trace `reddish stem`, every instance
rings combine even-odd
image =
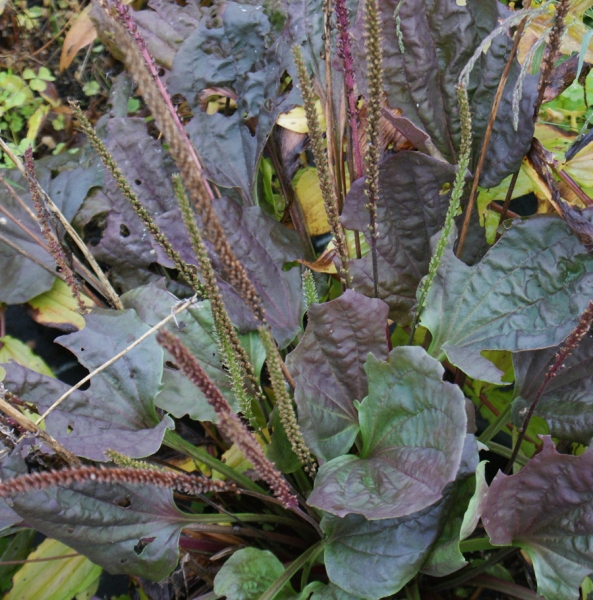
[[[132,36],[145,61],[147,66],[168,109],[188,149],[193,162],[202,174],[202,165],[196,153],[193,145],[189,139],[186,132],[172,103],[171,98],[160,78],[154,60],[149,52],[145,41],[137,27],[128,6],[123,4],[120,0],[112,0],[114,6],[124,25]],[[215,197],[207,179],[203,178],[204,183],[207,193],[212,201]]]
[[[354,160],[354,171],[352,181],[360,178],[363,174],[363,164],[360,149],[358,126],[358,113],[355,95],[356,83],[353,58],[351,48],[349,33],[349,20],[348,11],[345,0],[335,0],[335,11],[337,19],[338,35],[338,52],[344,63],[344,81],[348,106],[348,118],[351,131]]]

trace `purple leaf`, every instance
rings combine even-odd
[[[268,19],[261,7],[228,2],[221,17],[223,25],[213,28],[205,19],[184,43],[175,58],[172,72],[168,81],[170,93],[184,95],[195,115],[186,128],[203,159],[210,178],[222,187],[238,187],[246,204],[252,205],[252,189],[259,155],[262,149],[261,141],[250,132],[246,119],[257,116],[263,107],[263,87],[266,71],[261,62],[265,53],[270,26]],[[237,95],[237,111],[229,116],[218,113],[209,116],[200,105],[200,91],[218,87],[229,88]]]
[[[359,431],[358,415],[354,405],[355,400],[361,400],[367,395],[368,387],[364,364],[369,353],[373,353],[379,360],[385,360],[388,351],[386,337],[387,307],[382,301],[348,290],[336,300],[322,304],[314,304],[309,307],[307,329],[297,348],[287,357],[287,365],[296,382],[295,398],[298,408],[299,424],[308,445],[321,460],[330,460],[349,451]]]
[[[0,271],[2,275],[2,286],[0,286],[0,302],[7,304],[21,304],[50,289],[54,281],[52,274],[56,269],[55,260],[37,242],[4,214],[0,212],[0,234],[47,266],[47,269],[42,268],[0,240]],[[35,163],[36,175],[43,188],[49,192],[55,203],[67,217],[71,218],[78,208],[88,190],[100,181],[97,165],[89,164],[85,151],[81,150],[75,161],[68,155],[46,158]],[[38,225],[12,196],[3,185],[0,185],[0,204],[27,229],[43,243],[45,242]],[[28,192],[28,185],[24,177],[16,171],[6,173],[6,178],[26,205],[36,214]],[[52,171],[60,169],[60,174],[52,181]]]
[[[304,307],[300,274],[298,269],[283,271],[284,264],[302,257],[304,252],[297,234],[266,215],[257,207],[245,208],[225,197],[215,200],[215,208],[237,258],[243,265],[261,297],[275,338],[282,347],[290,343],[299,330]],[[111,177],[106,177],[105,187],[87,198],[76,219],[77,225],[86,230],[91,249],[97,259],[110,266],[120,288],[125,292],[158,278],[147,269],[156,262],[168,268],[173,266],[122,195]],[[197,263],[172,187],[171,176],[176,170],[160,143],[148,134],[144,119],[114,118],[107,122],[107,146],[141,201],[184,260],[191,264]],[[224,269],[211,254],[226,305],[232,320],[242,331],[255,330],[257,326],[250,309],[220,275]],[[91,230],[96,234],[89,240]]]
[[[296,81],[296,73],[291,52],[292,44],[301,43],[308,59],[319,56],[322,46],[323,19],[322,4],[319,0],[292,0],[289,6],[276,5],[271,23],[268,14],[258,6],[235,2],[227,2],[217,27],[204,20],[199,27],[183,44],[176,56],[168,85],[170,94],[183,94],[193,112],[193,117],[187,126],[188,133],[203,158],[209,177],[220,186],[237,188],[246,207],[254,204],[254,187],[258,163],[267,140],[279,114],[288,111],[301,101],[297,85],[286,91],[284,76],[285,72]],[[230,115],[219,113],[208,115],[200,105],[200,92],[219,87],[229,89],[236,100],[237,111]],[[277,22],[285,16],[286,20],[281,31],[273,31]]]
[[[562,368],[547,386],[536,408],[535,414],[544,418],[549,423],[551,435],[589,445],[593,434],[593,338],[590,332],[583,339],[573,353],[565,362]],[[548,369],[555,357],[558,347],[513,354],[513,363],[516,377],[515,394],[516,398],[513,405],[513,421],[518,425],[524,420],[520,413],[524,408],[529,407]]]
[[[199,361],[206,372],[234,409],[238,410],[237,400],[232,392],[228,373],[223,367],[220,360],[209,301],[200,301],[176,317],[178,326],[172,323],[165,327],[177,336]],[[157,406],[179,418],[186,414],[195,420],[217,422],[218,417],[203,394],[179,369],[171,360],[171,356],[165,351],[162,384],[162,389],[158,394],[155,401]],[[175,301],[171,294],[166,291],[165,280],[137,288],[123,295],[122,301],[126,307],[134,309],[142,321],[152,327],[170,314]],[[240,338],[251,357],[257,373],[261,367],[260,357],[264,350],[256,332]]]
[[[315,487],[308,500],[308,504],[341,517],[350,513],[362,515],[370,520],[402,517],[420,511],[441,499],[444,486],[456,479],[466,435],[465,398],[458,387],[442,381],[444,368],[420,347],[398,347],[389,354],[389,363],[378,360],[370,353],[365,366],[369,383],[369,394],[362,402],[354,404],[358,408],[363,447],[360,457],[347,455],[336,458],[322,465],[315,481]]]
[[[152,336],[93,378],[89,389],[85,391],[77,390],[49,415],[46,421],[47,431],[68,449],[79,456],[98,461],[106,461],[104,450],[112,449],[129,456],[138,457],[148,456],[158,450],[166,429],[172,427],[172,420],[167,416],[160,422],[154,408],[154,399],[160,388],[163,363],[163,351]],[[86,326],[80,331],[57,339],[58,343],[73,352],[87,369],[94,370],[126,347],[149,329],[131,310],[121,312],[98,310],[85,316]],[[43,412],[70,387],[58,381],[12,363],[7,366],[6,387],[20,397],[37,405]]]
[[[83,483],[76,483],[68,488],[60,487],[22,493],[11,500],[14,510],[30,525],[47,536],[58,540],[84,555],[111,573],[127,573],[157,581],[166,577],[176,567],[178,560],[178,542],[181,529],[193,523],[194,519],[178,510],[173,500],[172,491],[151,485],[108,484],[90,481]]]
[[[430,257],[430,238],[442,228],[450,197],[445,186],[454,180],[454,168],[431,157],[415,152],[400,152],[381,163],[379,178],[381,193],[377,219],[380,235],[377,241],[379,276],[379,295],[389,306],[391,319],[403,324],[410,323],[412,316],[411,311],[416,302],[416,291],[419,281],[427,274]],[[342,219],[344,227],[363,232],[369,241],[368,212],[365,208],[364,179],[355,181],[346,199]],[[364,259],[349,261],[355,288],[368,295],[373,296],[373,285],[371,257],[369,253]]]
[[[384,85],[390,106],[401,109],[403,116],[425,131],[446,160],[454,164],[458,159],[457,153],[460,142],[459,112],[455,87],[461,73],[481,41],[498,25],[499,16],[496,3],[485,0],[463,4],[454,0],[412,0],[404,2],[397,0],[381,1]],[[516,59],[512,66],[492,134],[480,183],[484,188],[496,185],[519,167],[532,139],[534,128],[532,115],[536,92],[537,78],[528,75],[525,79],[519,117],[519,129],[515,131],[511,114],[512,93],[521,69]],[[501,35],[491,42],[488,52],[480,57],[472,72],[469,91],[471,105],[474,146],[473,161],[477,160],[497,86],[506,63],[512,42],[508,36]],[[355,26],[355,39],[360,40],[358,46],[360,59],[358,83],[364,85],[366,70],[362,40],[362,11],[359,9],[359,18]]]
[[[237,259],[241,262],[262,300],[266,313],[266,318],[272,330],[274,337],[281,348],[287,346],[294,338],[300,329],[305,307],[300,268],[283,269],[284,265],[305,255],[297,233],[288,229],[267,215],[258,207],[246,208],[227,198],[221,198],[215,202],[215,207],[228,239]],[[244,301],[239,298],[228,284],[222,283],[221,288],[232,322],[243,330],[255,330],[258,325]],[[221,272],[223,267],[214,260],[213,263]]]
[[[578,590],[584,578],[593,572],[593,557],[591,550],[593,535],[593,452],[588,451],[578,457],[557,453],[550,436],[542,436],[543,444],[541,452],[533,457],[521,471],[509,477],[499,472],[491,484],[482,515],[482,520],[493,544],[519,546],[527,552],[532,560],[538,583],[538,592],[550,600],[561,598],[579,598]]]

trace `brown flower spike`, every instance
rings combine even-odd
[[[168,332],[162,331],[157,334],[157,342],[169,352],[186,377],[203,392],[208,401],[219,417],[218,427],[222,434],[234,442],[253,465],[254,469],[261,478],[266,481],[276,496],[286,508],[298,508],[298,502],[282,475],[266,457],[257,441],[232,410],[229,404],[188,349],[174,336]]]

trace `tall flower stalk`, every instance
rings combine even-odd
[[[198,279],[194,269],[184,261],[161,230],[149,212],[142,203],[127,181],[123,173],[107,149],[104,143],[97,135],[91,124],[76,103],[70,102],[71,106],[76,117],[79,121],[84,132],[95,150],[111,174],[122,194],[130,204],[149,232],[161,247],[185,280],[197,294],[204,298],[207,294],[204,287]]]
[[[26,176],[29,187],[31,199],[35,207],[37,219],[41,232],[47,243],[48,249],[78,304],[80,314],[87,313],[87,308],[81,294],[81,286],[73,270],[71,256],[67,255],[58,238],[52,229],[50,222],[52,221],[51,214],[48,208],[45,204],[39,190],[34,168],[33,155],[33,151],[30,146],[25,152],[24,157],[24,163],[26,171]]]
[[[174,109],[169,96],[158,75],[153,61],[130,13],[129,8],[118,0],[99,0],[110,20],[110,26],[118,41],[118,46],[124,55],[126,66],[137,83],[139,91],[155,120],[157,126],[169,144],[169,152],[176,163],[185,187],[199,215],[203,228],[204,237],[209,240],[220,260],[230,285],[236,289],[243,300],[251,309],[256,319],[265,324],[265,312],[258,294],[241,263],[237,259],[228,241],[212,204],[209,188],[203,176],[202,169],[194,149]]]
[[[264,399],[261,389],[246,351],[241,344],[235,329],[230,320],[217,282],[216,276],[196,223],[194,214],[186,194],[180,176],[174,176],[173,181],[174,190],[181,209],[182,216],[188,232],[204,283],[204,287],[210,300],[216,336],[220,354],[223,361],[228,370],[233,392],[238,400],[241,411],[253,427],[265,440],[265,436],[254,417],[251,405],[251,397],[244,386],[246,378],[251,384],[255,394],[263,405]]]
[[[453,229],[455,216],[459,213],[461,200],[465,186],[465,181],[469,168],[472,140],[472,127],[470,106],[466,88],[461,85],[457,85],[457,94],[461,127],[461,140],[459,154],[460,158],[451,194],[450,202],[445,218],[445,222],[434,252],[429,264],[429,270],[427,275],[420,284],[418,292],[418,304],[414,320],[412,324],[408,343],[412,342],[417,325],[429,291],[437,272]]]
[[[343,62],[344,80],[345,91],[348,107],[348,119],[351,136],[354,172],[353,173],[353,181],[363,176],[363,163],[360,148],[360,143],[358,125],[358,110],[356,102],[355,90],[357,89],[354,65],[349,34],[350,25],[346,0],[335,0],[335,10],[338,33],[338,53]]]
[[[199,388],[206,397],[208,402],[217,414],[218,418],[217,426],[222,434],[234,442],[253,465],[255,470],[262,479],[268,483],[274,494],[286,508],[298,508],[298,502],[282,475],[265,456],[261,447],[253,436],[233,411],[226,400],[188,349],[182,344],[180,340],[168,332],[161,331],[157,336],[157,342],[173,356],[176,363],[191,382]]]
[[[368,75],[368,93],[366,134],[367,144],[367,151],[365,156],[366,178],[365,193],[368,201],[365,206],[369,212],[369,224],[374,293],[375,298],[379,297],[378,284],[379,280],[377,242],[379,235],[377,220],[377,206],[380,199],[379,180],[379,163],[381,158],[380,137],[380,124],[383,93],[383,82],[382,59],[380,13],[377,0],[365,0],[364,8],[365,26],[365,41]]]
[[[171,471],[130,467],[122,467],[108,468],[89,466],[83,466],[53,471],[39,472],[20,476],[0,482],[0,498],[8,498],[34,491],[55,487],[64,487],[92,482],[104,484],[116,484],[149,485],[177,490],[195,496],[210,492],[238,492],[236,484],[217,480],[212,480],[205,477],[192,475]]]

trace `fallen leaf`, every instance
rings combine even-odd
[[[69,67],[79,50],[88,46],[98,37],[97,32],[90,18],[91,5],[88,5],[80,14],[74,22],[65,37],[60,58],[60,73]]]

